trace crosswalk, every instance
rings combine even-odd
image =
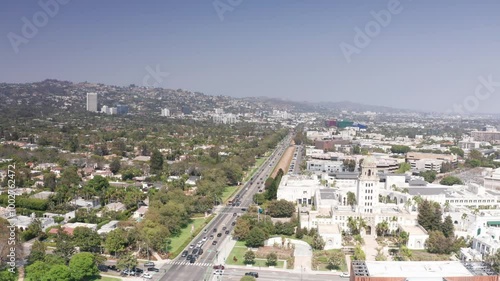
[[[186,265],[195,266],[210,267],[214,265],[213,263],[198,263],[200,262],[191,263],[188,261],[184,261],[184,260],[182,261],[171,261],[167,262],[167,264],[178,265]]]

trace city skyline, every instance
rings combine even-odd
[[[85,81],[123,86],[131,84],[186,89],[213,95],[224,95],[236,97],[263,96],[300,101],[349,101],[371,105],[456,113],[498,113],[500,75],[496,53],[500,46],[499,39],[494,36],[499,30],[499,20],[494,14],[500,4],[493,1],[482,1],[473,5],[463,1],[445,1],[437,3],[426,1],[368,1],[354,3],[322,1],[311,2],[295,1],[277,1],[270,3],[259,1],[229,1],[151,2],[147,4],[130,2],[67,2],[54,0],[37,2],[7,2],[0,13],[2,20],[0,31],[4,36],[0,43],[0,58],[4,67],[0,71],[0,81],[17,83],[39,81],[49,78],[79,82]],[[23,34],[29,24],[35,25],[36,33]],[[47,21],[43,22],[43,13],[47,14]],[[46,3],[59,3],[51,6]]]

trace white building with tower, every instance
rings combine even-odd
[[[87,93],[87,101],[86,103],[87,107],[87,111],[96,112],[98,112],[98,97],[97,93]]]

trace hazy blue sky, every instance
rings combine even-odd
[[[355,45],[356,26],[364,31],[366,24],[374,28],[372,11],[388,10],[389,0],[346,1],[244,0],[218,0],[219,3],[237,4],[219,18],[213,0],[143,1],[113,1],[73,0],[59,7],[59,11],[43,25],[43,10],[38,1],[3,1],[0,5],[0,81],[7,82],[39,81],[48,78],[81,81],[99,82],[118,85],[142,84],[148,67],[170,73],[159,86],[170,88],[182,88],[216,95],[281,97],[301,101],[351,101],[377,105],[444,111],[453,108],[453,104],[469,103],[466,110],[478,112],[500,112],[500,1],[419,1],[400,0],[399,13],[393,13],[389,24],[384,24],[366,46]],[[35,34],[23,35],[23,16],[33,23],[33,15],[38,15],[40,27]],[[348,62],[340,47],[342,42],[358,48],[359,53],[353,54]],[[481,77],[487,80],[489,75],[494,84],[482,88],[478,99],[473,95]],[[11,42],[16,35],[19,44],[17,54]]]

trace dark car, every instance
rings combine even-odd
[[[148,270],[146,271],[150,271],[159,272],[159,269],[154,267],[150,267],[146,269]]]
[[[100,264],[102,265],[98,265],[98,270],[100,271],[107,272],[108,270],[108,266],[104,265]]]
[[[236,222],[233,221],[231,224],[233,226],[235,226]]]
[[[187,257],[188,253],[188,251],[183,251],[181,255],[181,257]]]
[[[227,230],[226,229],[225,234],[229,234],[230,232],[231,231]]]
[[[214,227],[213,232],[217,232],[217,228],[215,228]]]
[[[225,225],[222,229],[222,230],[226,230],[227,228]]]
[[[237,213],[233,213],[233,216],[237,216]]]
[[[194,256],[198,255],[199,250],[198,249],[197,247],[196,250],[195,248],[192,252],[193,257]]]
[[[215,239],[212,243],[212,245],[216,245],[217,243],[217,241]]]
[[[186,260],[188,260],[192,259],[193,256],[192,255],[188,255],[186,258]]]
[[[200,248],[198,254],[198,256],[201,256],[203,253],[203,249]]]
[[[213,269],[219,270],[223,270],[226,268],[222,265],[215,265],[214,264]]]
[[[247,272],[246,274],[245,272],[245,276],[253,276],[254,278],[258,278],[258,276],[259,276],[257,272]]]
[[[218,233],[217,236],[217,237],[221,237],[222,235],[222,233]]]
[[[110,265],[109,264],[108,269],[115,271],[120,272],[120,269],[117,268],[116,265]]]
[[[196,260],[196,258],[192,257],[189,261],[190,263],[194,263]]]
[[[135,268],[135,272],[138,273],[142,273],[145,271],[143,269],[139,268]]]
[[[214,239],[214,235],[210,235],[209,238],[210,239]]]

